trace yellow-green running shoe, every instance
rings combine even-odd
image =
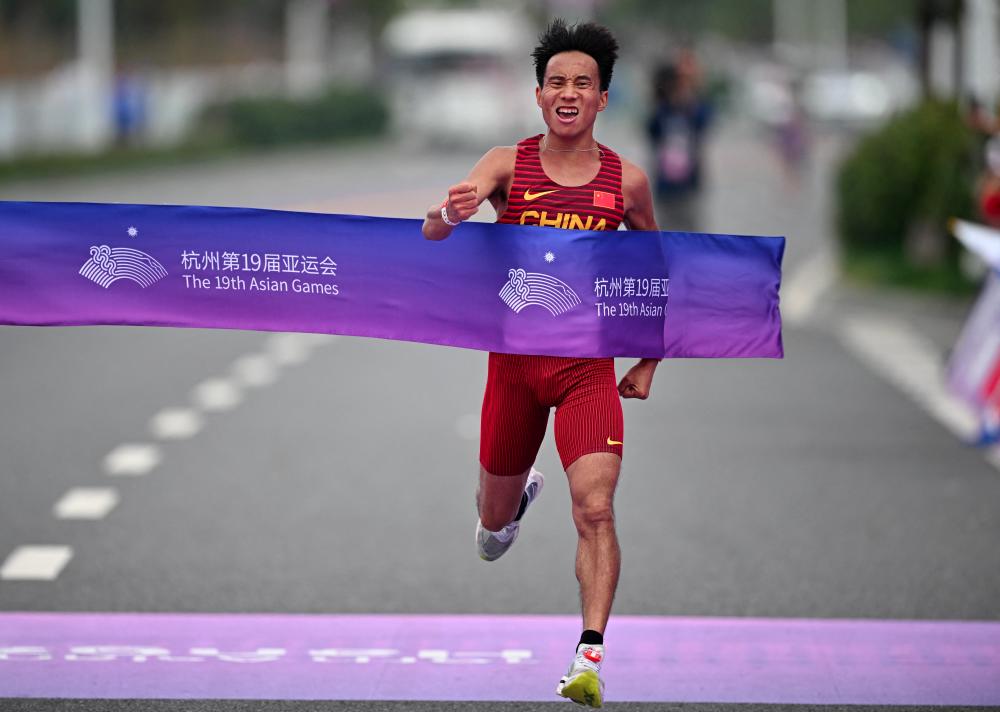
[[[602,707],[604,694],[604,683],[600,677],[600,668],[604,655],[604,645],[579,644],[576,655],[567,673],[561,679],[556,689],[556,693],[579,704],[596,708]]]

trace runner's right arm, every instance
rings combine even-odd
[[[631,230],[657,231],[658,227],[655,220],[652,197],[648,179],[644,172],[636,165],[623,159],[623,190],[626,226]],[[641,360],[627,372],[620,382],[618,388],[620,395],[624,398],[648,399],[650,393],[653,379],[659,359],[646,358]]]
[[[501,205],[505,206],[516,153],[515,147],[494,147],[479,160],[465,180],[449,188],[448,196],[443,203],[432,205],[428,210],[422,229],[424,236],[431,240],[442,240],[450,235],[454,228],[443,221],[441,213],[442,207],[446,208],[449,220],[456,223],[466,220],[476,213],[480,204],[488,198],[500,214]]]

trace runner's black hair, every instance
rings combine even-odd
[[[589,22],[568,26],[564,20],[558,18],[553,20],[539,38],[539,43],[532,53],[535,63],[536,75],[539,87],[543,85],[545,71],[550,58],[559,53],[569,51],[579,51],[592,57],[598,65],[601,91],[607,91],[610,85],[614,65],[618,55],[619,46],[611,32],[605,27]]]

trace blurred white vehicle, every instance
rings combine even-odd
[[[781,125],[793,110],[796,102],[800,102],[810,118],[815,121],[846,126],[866,127],[881,122],[894,112],[912,105],[919,95],[919,86],[910,69],[883,58],[880,62],[872,62],[875,68],[846,70],[829,69],[798,73],[791,67],[775,63],[758,63],[742,73],[744,106],[751,117],[767,126]]]
[[[791,86],[792,82],[791,72],[785,66],[773,64],[757,64],[746,70],[742,75],[742,101],[748,113],[754,120],[771,127],[781,125],[787,121],[794,108],[794,99]]]
[[[399,15],[387,27],[382,40],[390,61],[390,99],[395,130],[406,139],[437,144],[476,146],[509,143],[544,128],[534,98],[534,69],[530,54],[537,32],[522,16],[499,10],[422,10]]]
[[[803,101],[810,115],[820,120],[847,123],[863,123],[876,122],[886,117],[893,108],[893,98],[884,80],[873,73],[865,72],[829,71],[813,74],[806,79],[803,89]]]

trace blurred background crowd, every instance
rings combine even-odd
[[[504,0],[215,0],[0,0],[0,181],[297,144],[376,139],[419,150],[484,149],[543,130],[534,101],[529,51],[548,18],[593,19],[612,27],[622,46],[606,120],[630,126],[644,141],[661,224],[678,230],[698,230],[705,146],[722,126],[738,124],[754,132],[780,166],[789,200],[806,174],[816,137],[835,135],[840,146],[833,198],[842,259],[849,272],[954,291],[968,290],[980,276],[947,233],[947,220],[958,216],[1000,226],[1000,0]]]

